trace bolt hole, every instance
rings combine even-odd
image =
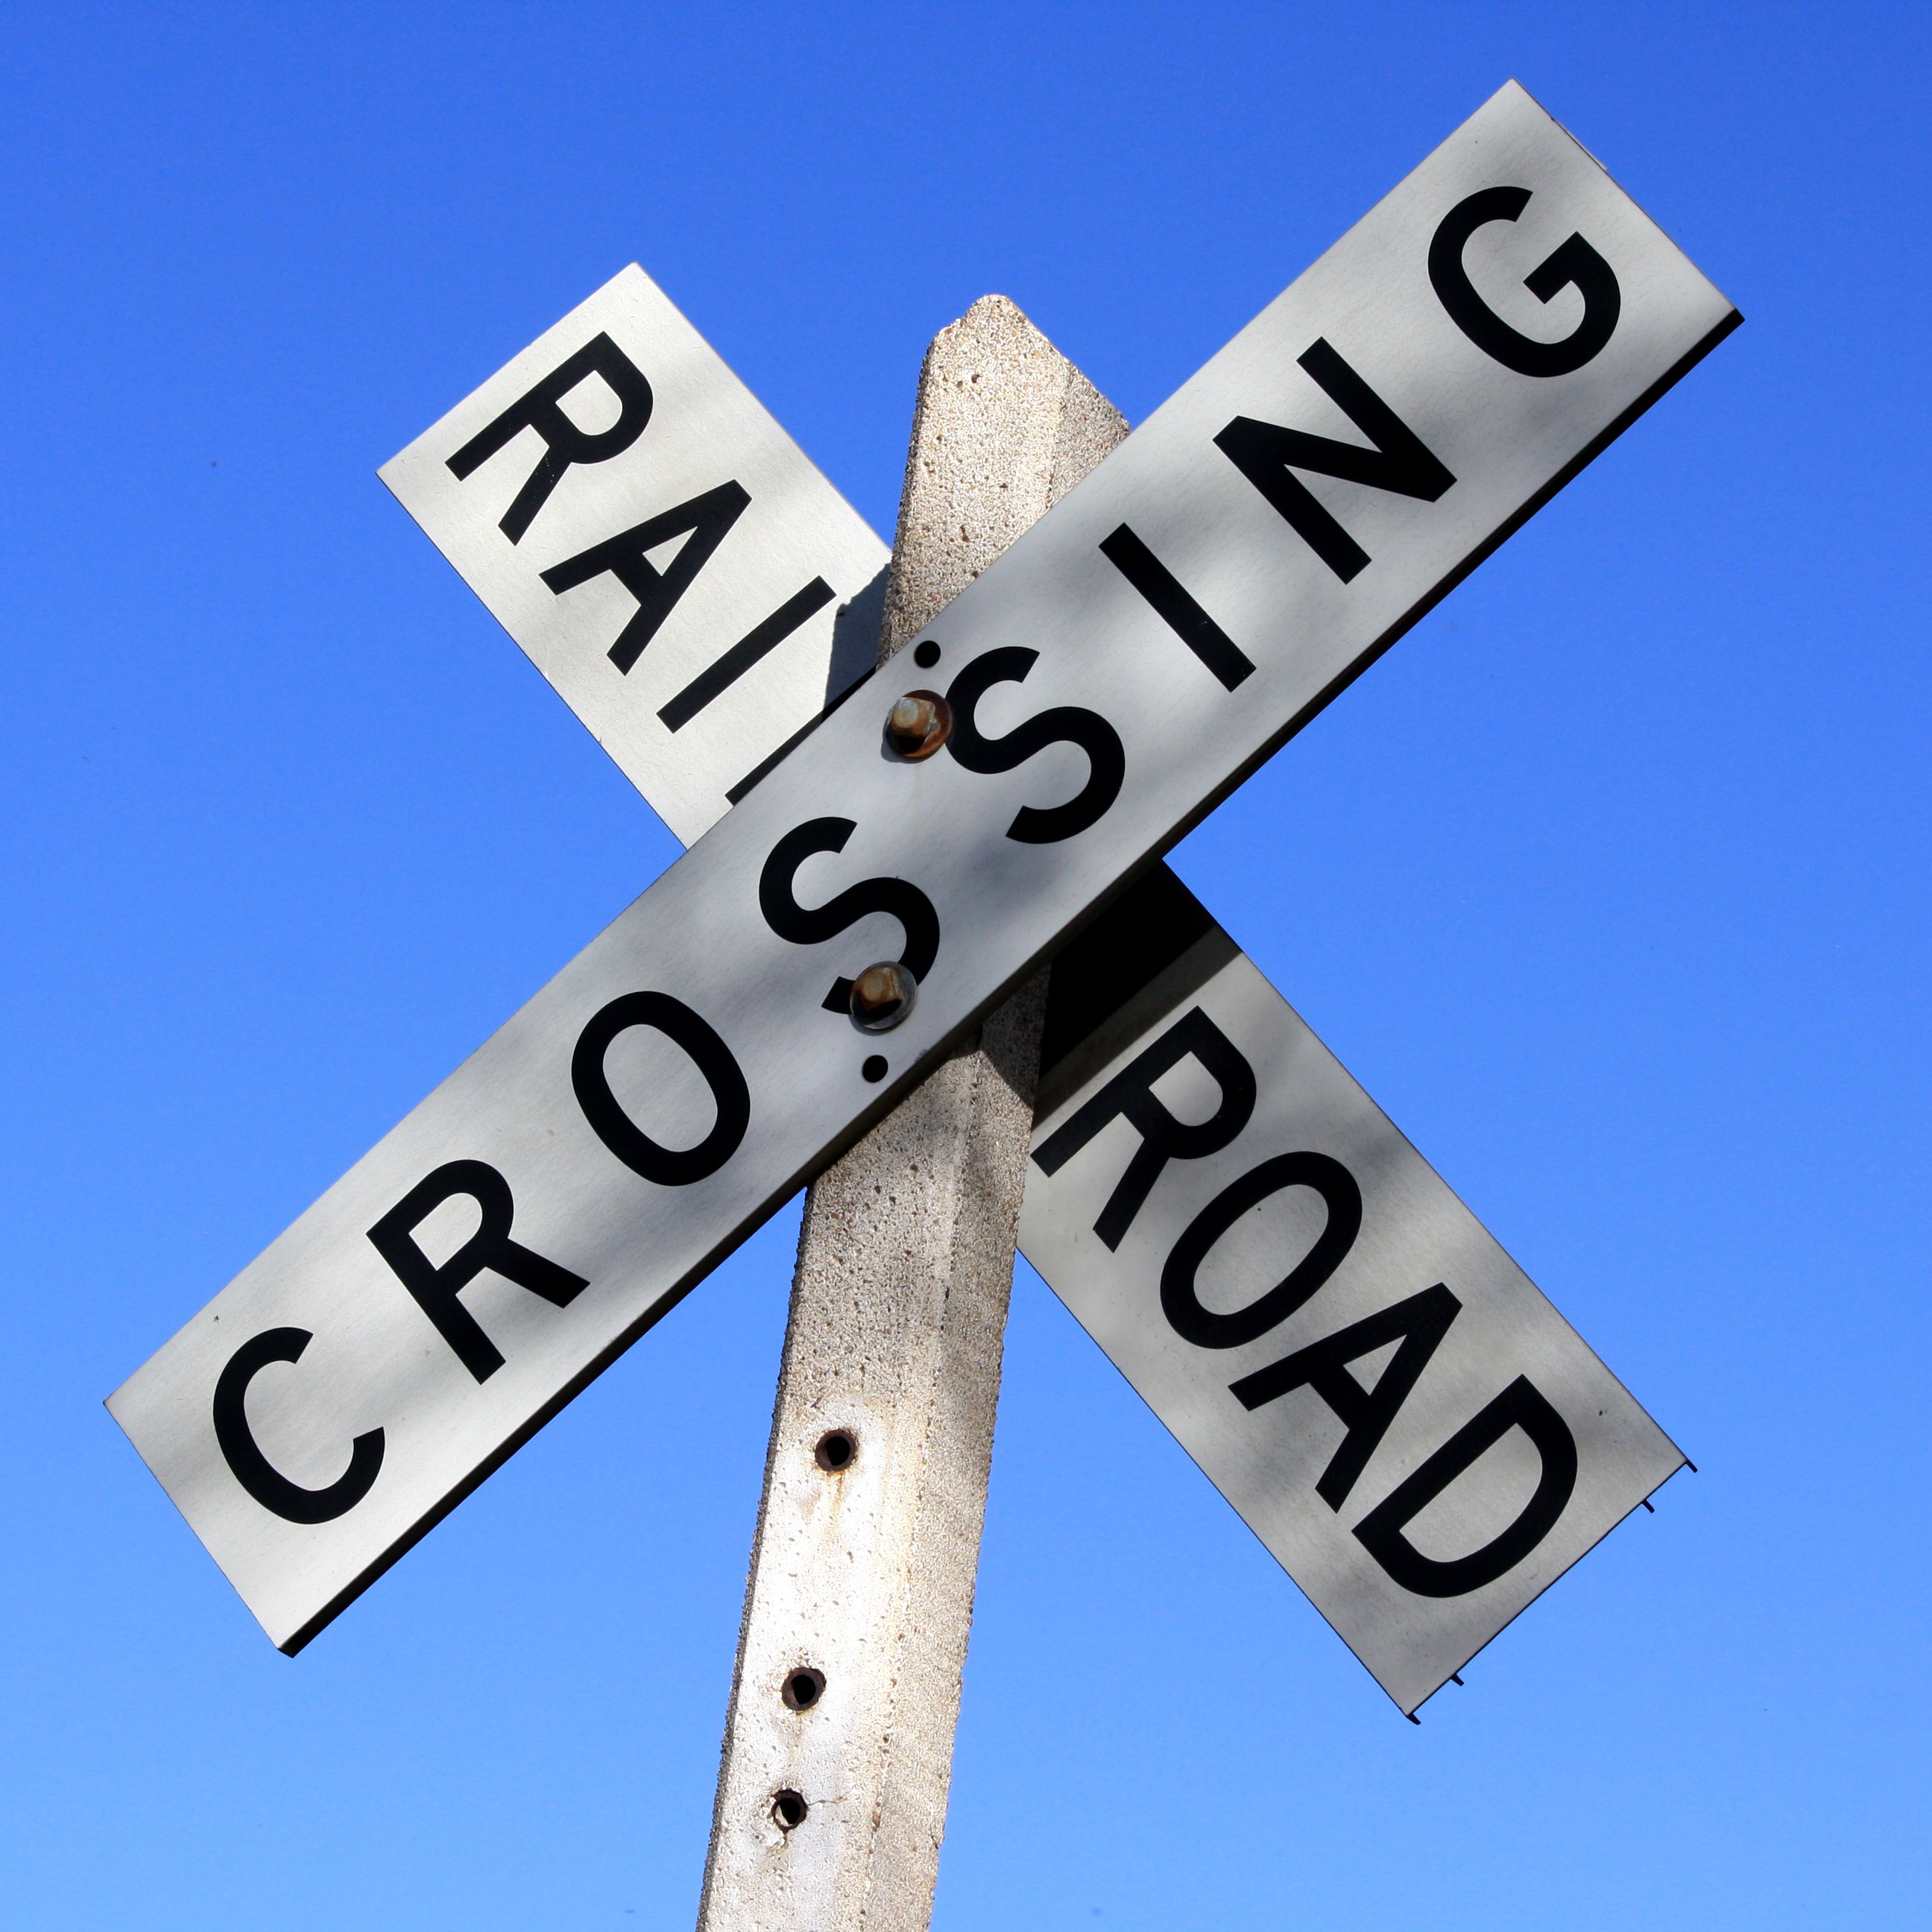
[[[828,1431],[818,1442],[814,1453],[816,1462],[822,1469],[830,1472],[843,1471],[854,1460],[857,1450],[856,1439],[850,1432],[840,1428]]]
[[[916,663],[922,668],[930,668],[938,662],[941,654],[940,646],[932,640],[921,641],[915,648],[914,655]]]
[[[804,1821],[809,1810],[806,1801],[796,1791],[787,1788],[775,1793],[770,1810],[772,1820],[781,1831],[789,1833]]]
[[[888,1070],[888,1062],[883,1055],[874,1054],[867,1057],[862,1064],[861,1072],[862,1078],[869,1084],[876,1084],[884,1079]]]
[[[788,1708],[795,1711],[806,1711],[815,1705],[824,1693],[826,1681],[823,1673],[813,1667],[802,1667],[790,1672],[785,1679],[782,1690],[782,1700]]]

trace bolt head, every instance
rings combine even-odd
[[[890,1030],[902,1023],[911,1013],[916,995],[916,981],[912,973],[899,962],[883,962],[866,968],[854,980],[848,1004],[854,1023],[864,1032],[876,1034]]]
[[[945,698],[934,692],[920,689],[907,692],[895,702],[888,715],[884,734],[889,747],[901,760],[916,763],[932,756],[944,744],[952,726],[952,712]]]

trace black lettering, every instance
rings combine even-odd
[[[1001,738],[988,739],[980,732],[975,717],[976,706],[992,684],[1024,680],[1040,656],[1036,650],[1007,646],[984,652],[961,670],[945,693],[955,718],[945,748],[969,771],[988,776],[1011,772],[1054,742],[1077,744],[1088,755],[1090,767],[1087,783],[1074,797],[1053,808],[1021,807],[1005,835],[1017,842],[1043,844],[1062,841],[1091,826],[1110,808],[1120,790],[1125,770],[1124,749],[1114,728],[1097,713],[1082,707],[1056,706],[1030,718]]]
[[[1300,1151],[1270,1158],[1232,1184],[1204,1208],[1176,1242],[1163,1269],[1160,1292],[1162,1310],[1171,1325],[1183,1338],[1205,1348],[1229,1348],[1254,1340],[1293,1314],[1325,1283],[1350,1250],[1360,1228],[1363,1207],[1359,1190],[1350,1172],[1331,1157],[1314,1151]],[[1212,1249],[1242,1216],[1270,1196],[1293,1186],[1310,1187],[1322,1196],[1327,1210],[1326,1225],[1310,1250],[1280,1282],[1242,1309],[1225,1314],[1209,1310],[1198,1300],[1198,1271]]]
[[[670,731],[676,732],[741,678],[818,610],[834,600],[835,593],[823,578],[814,578],[722,655],[658,711],[659,718]]]
[[[600,332],[448,459],[447,467],[460,481],[465,478],[526,428],[536,430],[546,446],[544,455],[519,490],[499,526],[513,544],[518,542],[569,466],[602,462],[622,453],[634,442],[650,419],[654,400],[650,383],[608,334]],[[561,408],[562,398],[592,374],[602,378],[620,403],[618,420],[602,431],[585,432],[572,422]]]
[[[478,1383],[488,1379],[505,1359],[458,1296],[480,1273],[492,1271],[562,1309],[588,1285],[585,1279],[509,1238],[514,1211],[511,1187],[500,1172],[480,1160],[460,1160],[443,1164],[420,1182],[369,1230],[368,1238]],[[477,1229],[440,1266],[431,1262],[414,1239],[414,1231],[436,1208],[461,1195],[476,1202],[482,1216]]]
[[[1335,1333],[1230,1385],[1232,1391],[1250,1412],[1304,1385],[1311,1388],[1344,1424],[1346,1432],[1316,1486],[1318,1495],[1338,1510],[1460,1311],[1460,1302],[1443,1284],[1438,1284]],[[1348,1365],[1393,1342],[1400,1344],[1371,1388],[1364,1387]]]
[[[1560,1414],[1526,1378],[1519,1377],[1405,1480],[1355,1528],[1354,1534],[1395,1582],[1414,1594],[1438,1599],[1466,1594],[1497,1580],[1526,1558],[1555,1526],[1574,1491],[1579,1465],[1574,1438]],[[1515,1521],[1488,1544],[1461,1558],[1444,1560],[1426,1556],[1410,1543],[1405,1532],[1409,1522],[1514,1427],[1520,1428],[1538,1452],[1542,1466],[1536,1490]]]
[[[1556,342],[1544,342],[1521,333],[1495,314],[1475,290],[1464,266],[1463,252],[1474,230],[1493,221],[1516,221],[1532,198],[1530,190],[1501,185],[1472,194],[1444,217],[1432,240],[1427,261],[1430,280],[1444,309],[1468,338],[1490,358],[1521,375],[1549,379],[1574,372],[1594,358],[1610,340],[1620,317],[1622,292],[1609,263],[1580,235],[1574,232],[1524,279],[1524,286],[1546,304],[1564,286],[1574,286],[1583,299],[1583,314],[1571,334]]]
[[[379,1427],[352,1438],[349,1465],[340,1478],[318,1490],[294,1484],[271,1464],[254,1439],[244,1412],[247,1390],[256,1373],[271,1363],[298,1361],[313,1336],[312,1332],[287,1326],[266,1331],[243,1344],[226,1364],[217,1382],[213,1402],[213,1424],[218,1446],[230,1469],[244,1490],[262,1506],[287,1521],[309,1526],[338,1518],[358,1504],[372,1487],[384,1458],[385,1432]]]
[[[1132,529],[1124,523],[1101,542],[1099,548],[1163,621],[1227,690],[1232,691],[1254,670],[1254,664]]]
[[[692,1009],[668,994],[643,990],[621,996],[602,1008],[585,1027],[574,1050],[572,1067],[572,1086],[585,1118],[607,1148],[622,1162],[645,1179],[668,1186],[688,1186],[709,1177],[729,1161],[743,1138],[750,1120],[750,1096],[742,1070],[720,1035]],[[688,1150],[668,1149],[643,1132],[625,1112],[610,1088],[604,1065],[608,1050],[620,1034],[637,1026],[648,1026],[663,1034],[688,1056],[710,1088],[716,1112],[713,1125],[703,1139]]]
[[[1168,1160],[1196,1160],[1219,1152],[1241,1133],[1252,1115],[1257,1090],[1252,1066],[1204,1012],[1195,1006],[1138,1055],[1050,1136],[1032,1158],[1048,1176],[1056,1173],[1116,1118],[1126,1118],[1142,1138],[1095,1224],[1094,1231],[1110,1251],[1117,1250]],[[1181,1123],[1151,1090],[1158,1081],[1190,1055],[1213,1077],[1220,1092],[1215,1112],[1202,1123]]]
[[[542,582],[559,596],[605,573],[614,574],[639,605],[607,654],[621,671],[628,673],[751,500],[739,483],[732,480],[655,516],[541,572]],[[688,532],[686,539],[662,572],[648,561],[646,553]]]
[[[816,854],[842,851],[856,826],[855,820],[824,817],[807,822],[784,836],[772,849],[760,872],[759,906],[769,928],[779,937],[800,945],[818,945],[841,934],[869,914],[885,914],[898,921],[905,937],[899,962],[922,983],[935,959],[941,938],[939,918],[928,896],[910,883],[898,878],[872,878],[848,887],[817,908],[800,906],[792,890],[796,873],[806,859]],[[847,1012],[852,983],[849,978],[836,979],[822,1004],[827,1011]]]
[[[1370,441],[1367,448],[1239,416],[1214,438],[1216,444],[1342,581],[1352,580],[1370,561],[1370,556],[1291,470],[1299,469],[1433,503],[1454,484],[1454,476],[1324,339],[1319,339],[1298,360],[1301,367]]]

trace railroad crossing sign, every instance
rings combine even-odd
[[[296,1648],[923,1073],[963,1031],[1099,910],[1053,1018],[1023,1237],[1042,1271],[1406,1710],[1678,1466],[1680,1455],[1202,912],[1148,866],[1738,321],[1736,312],[1568,136],[1514,85],[1501,92],[932,622],[914,650],[929,698],[865,681],[800,739],[876,578],[880,548],[638,271],[627,272],[387,467],[386,477],[521,643],[693,848],[110,1400],[115,1414],[275,1642]]]
[[[889,550],[642,271],[632,266],[614,278],[386,466],[382,478],[633,781],[649,772],[646,797],[674,834],[688,845],[728,809],[734,789],[873,664]]]
[[[1046,1078],[1022,1244],[1036,1266],[1405,1709],[1412,1709],[1682,1461],[1679,1454],[1168,870],[1158,866],[1055,958]],[[586,364],[582,346],[612,332],[614,316],[669,308],[634,266],[566,318],[394,460],[382,473],[478,592],[508,612],[548,566],[508,549],[500,520],[550,446],[507,447],[496,470],[478,475],[465,455],[480,424],[526,423]],[[538,660],[647,798],[687,840],[724,814],[758,748],[793,739],[848,688],[831,623],[800,638],[734,701],[760,734],[724,764],[680,735],[628,728],[651,705],[608,642],[623,618],[600,611]],[[1417,1554],[1398,1585],[1340,1514],[1376,1451],[1399,1473],[1449,1443],[1426,1478],[1457,1511],[1459,1569]],[[1163,1314],[1162,1270],[1210,1203],[1236,1205],[1196,1264],[1197,1276],[1232,1268],[1238,1244],[1252,1251],[1234,1278],[1273,1282],[1278,1252],[1309,1257],[1226,1355]],[[786,446],[812,484],[791,487],[788,513],[848,544],[862,568],[880,548],[827,482]],[[1265,1399],[1234,1378],[1246,1358],[1279,1357],[1298,1318],[1310,1343],[1327,1334],[1327,1370]],[[734,441],[716,394],[742,394],[719,364],[676,427],[709,449],[713,469],[670,487],[704,488]],[[729,621],[697,628],[678,676],[699,682],[740,658]],[[1528,1411],[1541,1435],[1518,1425],[1516,1384],[1560,1391],[1561,1435],[1540,1408]],[[1403,1273],[1431,1278],[1419,1294],[1389,1298],[1385,1285]],[[1169,1090],[1191,1077],[1203,1092],[1192,1124],[1185,1096]],[[1323,1246],[1322,1228],[1353,1216],[1354,1234]],[[1300,1151],[1300,1165],[1259,1160],[1261,1150]],[[1334,1318],[1352,1283],[1358,1321]],[[538,604],[538,618],[560,630],[568,615]],[[1394,1372],[1377,1377],[1362,1366],[1386,1352]],[[1556,1460],[1544,1479],[1538,1441],[1552,1443]],[[1298,1232],[1291,1210],[1298,1200],[1313,1216]],[[605,508],[634,500],[604,484]],[[1401,1568],[1406,1537],[1383,1552]],[[556,540],[602,542],[593,529]],[[676,520],[654,509],[647,530]],[[766,553],[747,549],[748,575]]]

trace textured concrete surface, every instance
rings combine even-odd
[[[930,1920],[974,1594],[1045,999],[1044,973],[812,1187],[808,1196],[699,1920],[701,1932],[916,1932]],[[887,658],[1126,434],[1125,421],[1010,302],[988,296],[934,340],[922,369],[880,650]],[[821,1468],[817,1446],[831,1430],[849,1431],[858,1451],[843,1470]],[[791,1708],[782,1688],[801,1668],[822,1674],[824,1693],[808,1709]],[[804,1816],[787,1828],[781,1792],[804,1800]]]

